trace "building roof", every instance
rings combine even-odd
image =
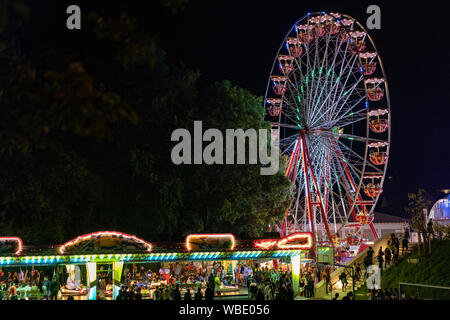
[[[378,212],[374,212],[374,223],[402,223],[404,222],[411,223],[411,218],[401,217],[389,214]],[[336,223],[341,223],[343,222],[340,218],[336,217]],[[352,217],[350,217],[349,220],[350,223],[354,221]]]
[[[396,216],[384,213],[376,212],[374,212],[374,223],[396,223],[411,222],[411,219],[409,218]]]

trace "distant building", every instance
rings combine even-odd
[[[434,220],[433,221],[433,222],[446,223],[450,223],[450,195],[445,198],[438,200],[433,206],[430,212],[428,217]]]
[[[374,226],[380,238],[386,234],[395,233],[402,233],[403,231],[404,224],[411,224],[411,218],[400,217],[378,212],[374,212]],[[372,240],[374,238],[369,226],[365,226],[364,230],[364,234],[367,239]]]
[[[403,233],[405,224],[411,224],[411,218],[400,217],[378,212],[374,212],[374,226],[379,238],[380,237],[392,233]],[[351,228],[347,228],[345,227],[341,229],[341,223],[336,223],[336,230],[330,230],[333,233],[338,232],[340,238],[346,238],[346,235],[352,231]],[[363,234],[365,239],[369,241],[374,240],[374,236],[371,230],[369,225],[364,225],[363,230]],[[322,224],[318,224],[319,229]],[[335,226],[330,226],[331,229]]]

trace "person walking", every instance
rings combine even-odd
[[[325,270],[324,274],[324,278],[326,287],[326,294],[330,293],[329,292],[329,288],[331,280],[330,269],[327,267]]]
[[[355,275],[357,280],[360,280],[361,276],[361,268],[359,263],[357,263],[355,269]]]
[[[345,269],[339,276],[340,282],[341,280],[343,292],[345,292],[348,282],[346,276],[346,274]]]
[[[381,245],[380,248],[378,252],[377,258],[379,265],[380,271],[382,271],[383,267],[384,257],[383,259],[384,254]]]
[[[394,235],[394,243],[393,243],[397,256],[399,255],[399,251],[400,243],[398,237]]]
[[[367,255],[370,259],[371,264],[372,263],[374,252],[373,248],[371,247],[369,247],[368,250]]]
[[[385,250],[384,252],[385,260],[385,268],[387,269],[388,266],[390,266],[391,258],[391,254],[392,256],[391,251],[389,245],[388,245]]]
[[[366,255],[366,257],[365,257],[363,262],[364,264],[365,271],[364,276],[364,278],[367,278],[367,271],[370,265],[372,265],[372,259],[368,256],[370,255]]]

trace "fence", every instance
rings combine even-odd
[[[450,287],[439,286],[420,284],[399,282],[399,295],[401,300],[408,300],[412,299],[425,300],[450,300]]]

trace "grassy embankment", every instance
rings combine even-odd
[[[412,254],[397,265],[391,267],[382,273],[382,289],[394,288],[398,288],[398,283],[401,282],[432,285],[439,286],[450,287],[450,241],[434,240],[431,246],[432,252],[420,255],[416,252]],[[402,286],[402,290],[409,296],[418,296],[422,299],[450,299],[450,290],[441,290],[428,288],[406,287]],[[367,299],[367,288],[364,284],[360,289],[356,291],[356,297],[358,300],[363,299]],[[407,261],[410,259],[418,259],[418,263],[412,263]]]

